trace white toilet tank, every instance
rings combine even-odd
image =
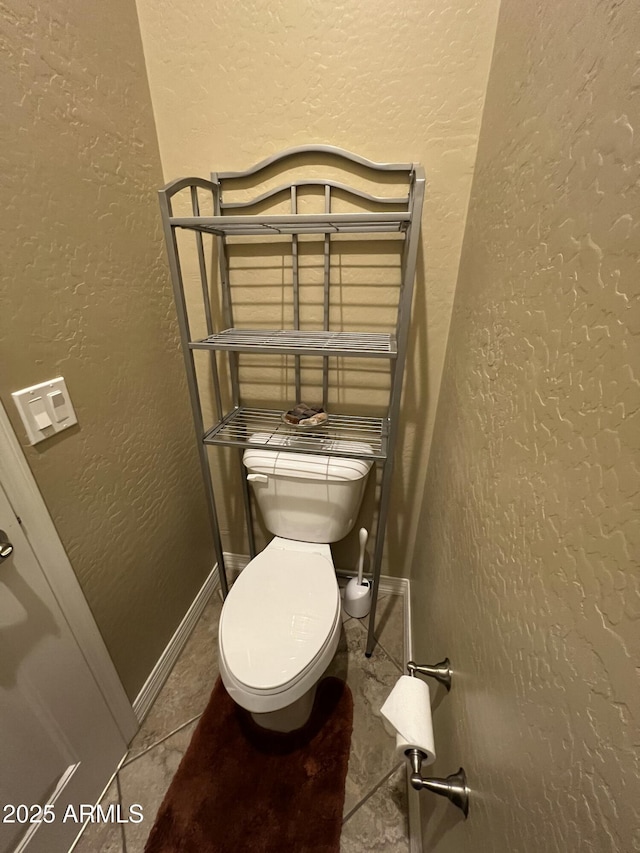
[[[368,474],[373,461],[331,456],[323,456],[262,449],[268,440],[270,448],[276,443],[286,447],[296,442],[296,437],[255,434],[250,440],[256,446],[245,451],[243,456],[248,478],[268,529],[277,536],[287,539],[318,543],[336,542],[346,536],[355,524]],[[328,454],[341,443],[324,440]],[[362,445],[359,450],[372,452],[368,445]]]

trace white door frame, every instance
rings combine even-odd
[[[127,744],[138,730],[139,724],[83,593],[12,427],[4,407],[0,401],[0,481],[45,576],[113,717]]]

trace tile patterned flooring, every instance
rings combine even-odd
[[[367,621],[343,616],[343,630],[338,651],[327,672],[348,681],[354,700],[354,722],[345,797],[341,853],[409,853],[405,767],[394,758],[394,739],[384,729],[379,709],[403,669],[404,659],[403,601],[401,596],[380,595],[376,616],[378,644],[370,660],[364,656]],[[215,593],[199,620],[163,688],[131,745],[125,761],[103,800],[103,806],[119,802],[125,815],[131,804],[137,803],[143,806],[144,820],[140,823],[89,825],[73,853],[141,853],[161,802],[190,740],[198,720],[206,705],[218,672],[217,651],[217,633],[221,602]]]

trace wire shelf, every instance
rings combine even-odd
[[[173,217],[169,219],[170,225],[223,236],[232,236],[319,233],[344,233],[401,232],[406,230],[412,216],[407,212],[383,213],[335,213],[267,215],[258,217],[254,215],[240,215]]]
[[[203,440],[205,444],[239,447],[252,447],[261,446],[268,449],[317,455],[327,455],[353,458],[385,460],[387,455],[387,419],[329,414],[328,422],[319,427],[305,430],[282,422],[283,411],[279,410],[239,407],[206,433]]]
[[[208,349],[243,352],[251,352],[279,354],[395,358],[397,354],[396,336],[391,334],[283,330],[243,330],[232,328],[210,336],[204,339],[190,343],[191,349]]]

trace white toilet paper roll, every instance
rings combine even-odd
[[[422,751],[426,756],[424,764],[428,765],[433,763],[436,757],[431,712],[429,685],[415,677],[405,675],[400,677],[381,709],[381,713],[396,733],[396,755],[403,756],[406,750],[416,748]]]

